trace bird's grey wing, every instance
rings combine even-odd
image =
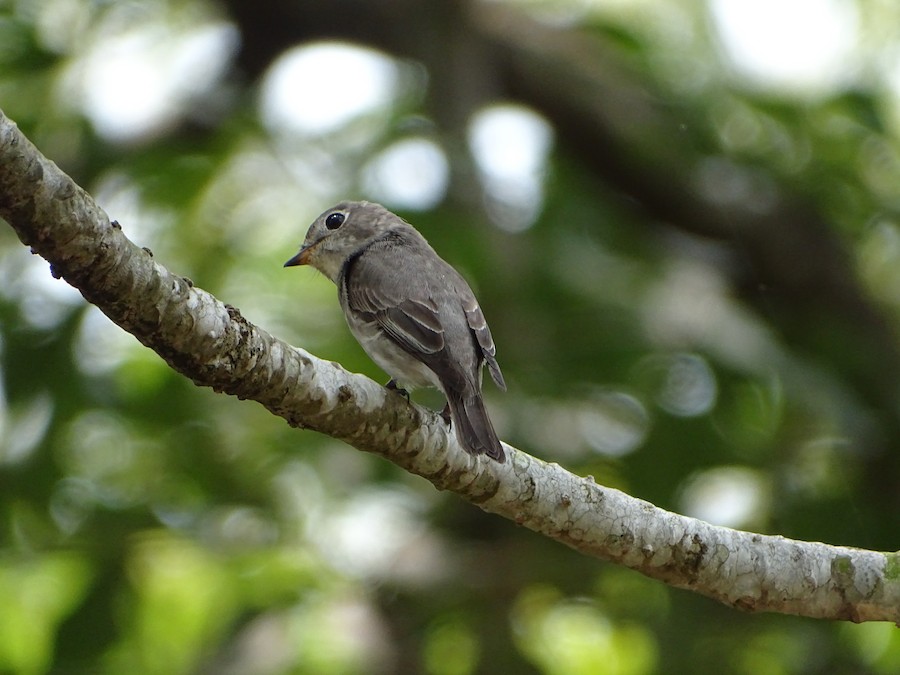
[[[407,352],[419,358],[439,352],[445,347],[444,332],[436,302],[425,290],[428,285],[416,283],[408,277],[409,261],[395,248],[373,246],[351,262],[343,277],[344,297],[350,310],[365,318],[374,321]]]
[[[506,391],[506,385],[496,359],[496,348],[489,328],[483,313],[473,293],[461,276],[458,275],[459,296],[466,318],[467,323],[474,335],[481,350],[484,360],[495,383],[502,390]]]

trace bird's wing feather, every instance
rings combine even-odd
[[[442,323],[437,297],[440,290],[430,286],[433,279],[441,279],[441,284],[452,287],[464,313],[466,323],[497,386],[505,391],[506,385],[495,356],[496,348],[484,316],[471,289],[459,273],[435,255],[411,260],[411,247],[399,245],[389,237],[374,242],[348,265],[343,277],[346,301],[350,309],[375,321],[402,348],[434,369],[439,369],[444,378],[460,374],[453,368],[443,368],[441,362],[452,355],[444,354],[446,328]],[[408,269],[421,270],[421,278],[410,280]]]
[[[398,272],[411,262],[394,247],[376,242],[352,262],[344,277],[346,301],[350,309],[374,320],[405,350],[413,354],[433,354],[444,349],[444,329],[441,323],[436,302],[427,292],[427,285],[411,287],[408,277]]]
[[[496,348],[489,328],[482,311],[470,289],[464,284],[465,292],[460,292],[462,305],[468,325],[474,334],[492,378],[497,386],[505,391],[506,385],[495,356]]]

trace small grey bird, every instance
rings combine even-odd
[[[481,384],[482,366],[486,364],[497,387],[507,389],[497,361],[492,336],[473,292],[461,275],[439,256],[416,229],[378,203],[343,201],[320,215],[310,227],[299,253],[286,262],[284,267],[309,264],[337,284],[340,302],[351,332],[371,358],[393,378],[386,385],[392,389],[435,386],[446,395],[445,420],[448,411],[460,445],[471,454],[484,454],[501,463],[505,461],[505,454],[484,407]]]

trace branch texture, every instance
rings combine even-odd
[[[238,311],[161,266],[149,251],[134,245],[81,188],[35,149],[11,121],[0,112],[0,215],[13,227],[21,241],[50,262],[53,274],[66,280],[109,317],[196,384],[259,403],[295,427],[313,429],[380,456],[483,508],[592,556],[623,565],[679,588],[689,589],[743,610],[780,612],[818,618],[900,621],[900,556],[736,531],[671,513],[508,447],[510,461],[502,464],[465,454],[438,415],[405,401],[374,382],[281,341],[248,322]]]
[[[573,161],[596,182],[627,198],[619,207],[636,213],[640,221],[665,225],[650,236],[673,229],[722,243],[733,259],[719,270],[728,276],[741,301],[767,320],[786,344],[812,362],[837,372],[882,428],[881,439],[900,438],[898,391],[900,368],[897,331],[859,280],[857,266],[811,192],[792,187],[753,163],[743,164],[732,155],[716,173],[733,176],[746,187],[743,196],[722,189],[712,193],[698,181],[711,159],[731,156],[720,145],[708,104],[684,92],[676,94],[642,69],[650,67],[643,47],[623,47],[621,30],[603,31],[603,19],[578,26],[533,18],[523,4],[472,0],[360,0],[344,3],[322,0],[289,3],[278,0],[221,0],[240,28],[242,40],[237,58],[241,71],[256,80],[279,55],[295,44],[322,39],[356,42],[423,65],[430,75],[424,104],[429,116],[461,143],[471,116],[487,103],[505,100],[518,101],[552,120],[559,155]],[[898,512],[900,500],[893,478],[900,474],[900,454],[874,436],[858,463],[872,489],[869,498],[873,511]],[[479,188],[462,179],[471,168],[455,175],[450,198],[466,205]]]

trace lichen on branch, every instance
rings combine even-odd
[[[70,283],[114,322],[161,356],[173,368],[197,384],[244,399],[255,400],[294,426],[316,430],[378,455],[481,507],[590,556],[626,566],[676,587],[688,589],[743,610],[779,612],[828,619],[900,621],[900,580],[896,555],[736,531],[672,513],[507,446],[510,461],[501,464],[465,453],[439,415],[397,397],[373,381],[283,342],[246,320],[237,310],[164,267],[150,252],[132,243],[87,194],[24,137],[13,122],[0,113],[0,213],[26,245],[50,262],[52,273]]]

